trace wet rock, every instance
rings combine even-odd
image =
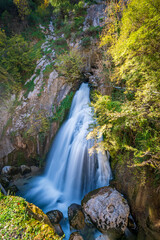
[[[82,236],[77,232],[75,232],[71,234],[69,240],[84,240]]]
[[[24,175],[31,172],[31,168],[25,165],[21,165],[20,167],[21,171],[21,174]]]
[[[95,190],[87,194],[82,201],[82,207],[83,211],[85,214],[92,222],[97,228],[97,229],[103,233],[107,233],[109,232],[116,237],[124,233],[128,223],[129,209],[127,202],[123,197],[117,190],[110,187],[104,187]]]
[[[95,240],[109,240],[109,237],[106,235],[102,235],[98,236]]]
[[[63,213],[58,210],[53,210],[46,213],[46,214],[48,217],[50,221],[53,225],[59,223],[63,217]]]
[[[62,229],[60,224],[54,224],[54,227],[55,231],[60,237],[64,235],[64,233]]]
[[[6,166],[2,168],[2,172],[0,172],[4,175],[15,175],[19,173],[20,171],[21,170],[17,167],[11,166]]]
[[[135,231],[136,231],[136,225],[132,216],[131,217],[131,213],[128,218],[128,226],[126,226],[130,229],[128,230]]]
[[[68,211],[68,215],[70,226],[75,229],[79,230],[84,228],[85,226],[85,218],[83,213],[82,210],[81,206],[77,204],[73,204],[69,206]]]

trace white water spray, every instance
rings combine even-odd
[[[68,206],[72,203],[80,203],[84,195],[90,191],[96,188],[108,185],[111,177],[111,170],[107,156],[101,153],[95,153],[90,156],[88,153],[88,149],[92,147],[94,143],[94,140],[87,140],[86,137],[89,131],[89,126],[94,123],[92,115],[92,110],[89,104],[89,89],[88,84],[83,83],[80,88],[75,94],[67,121],[61,127],[54,141],[47,159],[47,165],[43,176],[35,178],[28,186],[28,189],[24,196],[28,200],[39,206],[45,212],[56,209],[58,209],[66,214]]]

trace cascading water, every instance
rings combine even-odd
[[[87,140],[86,137],[88,133],[90,124],[94,123],[92,116],[92,110],[89,104],[89,88],[87,83],[83,83],[80,88],[75,94],[67,121],[61,127],[55,139],[48,156],[46,169],[43,175],[32,180],[32,182],[28,184],[25,194],[23,195],[27,200],[32,202],[39,206],[45,212],[56,209],[60,210],[66,215],[68,206],[72,203],[79,203],[87,192],[99,187],[108,185],[111,177],[111,172],[107,156],[100,153],[99,154],[95,153],[90,156],[88,153],[88,149],[93,146],[95,140]]]

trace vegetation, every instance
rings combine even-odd
[[[1,53],[0,60],[0,75],[2,76],[0,80],[1,86],[1,92],[4,96],[8,92],[17,93],[22,88],[25,83],[26,79],[31,76],[35,67],[36,62],[42,55],[40,47],[44,40],[44,36],[39,28],[35,27],[35,25],[39,24],[46,18],[50,16],[52,9],[49,5],[49,2],[46,0],[33,1],[23,0],[13,0],[8,1],[1,1],[0,6],[0,49]]]
[[[0,238],[3,239],[25,239],[23,240],[32,239],[36,240],[41,239],[53,239],[58,240],[62,239],[56,234],[55,234],[54,230],[51,226],[47,225],[49,224],[46,220],[46,215],[37,207],[32,204],[27,203],[23,198],[12,196],[3,196],[0,191],[0,213],[1,211],[0,218]]]
[[[66,77],[67,81],[70,82],[75,83],[80,79],[82,72],[83,67],[84,65],[83,58],[79,52],[77,51],[79,50],[70,50],[70,52],[69,53],[65,53],[61,55],[58,56],[56,62],[57,60],[57,68],[60,74]]]
[[[111,98],[107,96],[96,96],[93,105],[95,109],[95,113],[99,126],[95,128],[89,137],[93,136],[96,138],[99,133],[104,136],[104,140],[100,147],[98,142],[94,148],[101,147],[110,151],[111,155],[116,159],[118,154],[123,159],[124,154],[128,154],[133,155],[134,162],[131,166],[143,166],[150,165],[155,171],[160,173],[160,147],[160,139],[159,135],[160,125],[160,114],[159,110],[160,96],[160,73],[159,69],[160,53],[158,50],[160,47],[160,4],[158,0],[153,1],[149,0],[143,0],[139,2],[138,0],[131,0],[126,8],[121,0],[118,4],[113,2],[110,7],[110,21],[103,32],[101,39],[101,47],[106,50],[104,57],[106,66],[110,66],[110,73],[108,76],[113,89],[116,86],[120,87],[118,91],[122,91],[118,98],[119,101],[115,101],[115,93]],[[108,65],[108,59],[113,63]]]
[[[0,31],[0,48],[1,52],[0,61],[0,66],[4,74],[2,75],[5,76],[1,79],[1,83],[4,89],[6,88],[15,90],[23,84],[25,80],[26,75],[31,74],[33,70],[34,65],[33,64],[34,61],[31,57],[31,49],[29,48],[29,44],[25,41],[23,37],[19,35],[16,35],[10,38],[6,36],[4,31]],[[11,76],[8,79],[7,75]]]
[[[53,107],[53,118],[52,116],[51,121],[57,121],[61,124],[64,120],[66,116],[67,113],[69,112],[71,105],[74,94],[72,91],[71,93],[66,96],[61,103],[59,107],[58,107],[54,109]]]

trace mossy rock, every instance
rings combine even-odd
[[[0,193],[0,239],[8,239],[6,240],[19,239],[27,240],[31,239],[35,240],[39,240],[43,239],[47,240],[51,239],[56,240],[64,239],[61,237],[56,234],[54,229],[47,216],[43,212],[42,210],[37,207],[33,204],[26,202],[23,198],[14,196],[5,196]]]

